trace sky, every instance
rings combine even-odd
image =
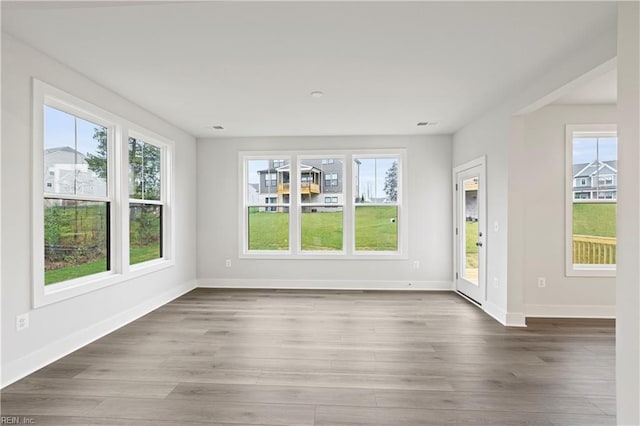
[[[574,138],[573,143],[573,164],[589,163],[599,158],[600,161],[606,161],[617,160],[617,138],[613,137],[609,137],[607,138]]]
[[[360,195],[364,195],[368,198],[379,198],[386,197],[384,190],[385,178],[388,170],[396,159],[392,158],[359,158],[360,164]],[[259,183],[258,171],[267,169],[268,165],[268,160],[247,160],[247,175],[248,183],[253,184]]]
[[[45,149],[60,147],[70,147],[76,149],[84,155],[88,153],[96,154],[97,142],[93,137],[95,128],[101,128],[101,126],[79,118],[77,120],[78,133],[77,148],[76,148],[74,124],[74,116],[60,111],[45,105],[44,117],[45,143]]]
[[[386,197],[384,189],[386,174],[396,159],[392,158],[359,158],[360,164],[359,168],[360,172],[360,183],[359,187],[360,191],[360,195],[365,195],[366,198],[381,198]]]

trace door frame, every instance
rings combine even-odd
[[[481,227],[479,230],[483,236],[483,249],[479,254],[479,276],[478,276],[481,298],[476,302],[482,305],[483,310],[487,299],[487,289],[488,287],[486,278],[487,274],[486,268],[487,264],[488,243],[487,226],[487,189],[486,156],[484,155],[454,167],[452,171],[452,195],[453,221],[452,225],[453,257],[453,269],[452,274],[454,291],[473,301],[470,297],[463,294],[458,291],[458,276],[456,275],[460,269],[459,263],[460,259],[459,252],[460,248],[456,231],[460,206],[458,204],[459,200],[456,188],[458,172],[459,173],[472,168],[480,167],[480,185],[478,193],[478,213],[483,219],[480,223]]]

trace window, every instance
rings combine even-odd
[[[615,126],[591,125],[575,126],[571,125],[567,127],[567,196],[566,223],[567,235],[566,272],[568,276],[614,276],[617,252],[616,235],[617,164],[617,139]],[[574,181],[579,182],[579,188],[573,185]]]
[[[302,252],[342,252],[344,245],[343,225],[344,219],[343,206],[338,203],[338,197],[342,198],[342,194],[329,197],[323,196],[327,191],[320,187],[321,175],[325,175],[325,184],[335,188],[339,187],[344,175],[344,161],[339,158],[326,158],[310,156],[304,156],[299,159],[298,168],[300,175],[300,229],[301,235],[300,248]],[[328,174],[327,170],[332,170]]]
[[[44,197],[44,284],[48,286],[110,270],[110,217],[112,198],[109,193],[110,159],[110,130],[106,125],[94,123],[77,115],[44,105],[43,158],[46,179]]]
[[[338,174],[336,173],[328,173],[326,174],[325,175],[325,185],[328,186],[338,186]]]
[[[329,256],[351,259],[366,258],[389,259],[401,257],[406,258],[406,210],[402,208],[403,150],[371,150],[361,153],[344,150],[331,152],[316,152],[240,153],[240,161],[243,172],[241,214],[243,218],[240,234],[241,257],[252,257],[325,258]],[[285,159],[280,167],[273,169],[276,159]],[[275,184],[264,184],[275,179]]]
[[[130,136],[128,141],[129,163],[129,263],[132,265],[151,260],[162,258],[163,254],[162,240],[163,226],[163,207],[162,162],[163,152],[160,147]]]
[[[273,168],[279,168],[285,165],[285,160],[273,160]]]
[[[263,176],[262,182],[265,187],[276,187],[277,183],[277,174],[275,173],[265,173],[261,176]]]
[[[289,252],[290,169],[288,160],[275,160],[267,158],[252,158],[245,161],[245,184],[243,214],[244,219],[243,234],[244,245],[247,252]],[[281,164],[276,173],[270,166],[276,163]]]
[[[398,231],[399,187],[398,158],[389,156],[354,157],[353,167],[358,178],[353,180],[353,190],[355,195],[354,212],[355,252],[364,252],[379,251],[394,252],[398,250]]]
[[[166,218],[170,212],[168,198],[168,167],[172,143],[158,138],[151,143],[132,138],[128,143],[122,129],[138,129],[135,124],[35,79],[33,89],[33,233],[33,304],[37,307],[86,293],[130,278],[138,274],[137,269],[154,270],[170,266],[172,262],[166,254],[160,263],[149,263],[130,270],[126,255],[131,250],[132,263],[161,258],[167,241],[172,241]],[[129,167],[131,171],[129,183],[126,179],[117,179]],[[129,157],[122,158],[117,152],[126,152],[128,144],[131,151]],[[137,259],[133,254],[136,249],[147,250]],[[126,215],[129,193],[131,198],[129,206],[130,218]],[[130,238],[126,238],[126,228],[130,230]]]

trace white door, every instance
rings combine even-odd
[[[486,301],[486,282],[485,275],[486,242],[485,209],[486,204],[485,193],[485,173],[484,158],[454,169],[455,185],[454,191],[455,197],[455,216],[454,220],[455,228],[455,241],[456,253],[455,270],[456,290],[481,305]]]

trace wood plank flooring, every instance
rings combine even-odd
[[[32,418],[35,424],[174,425],[202,424],[287,425],[438,425],[442,424],[539,425],[615,425],[614,321],[602,320],[533,320],[523,329],[505,328],[465,300],[450,292],[384,292],[233,290],[198,289],[17,382],[2,391],[2,415]]]

